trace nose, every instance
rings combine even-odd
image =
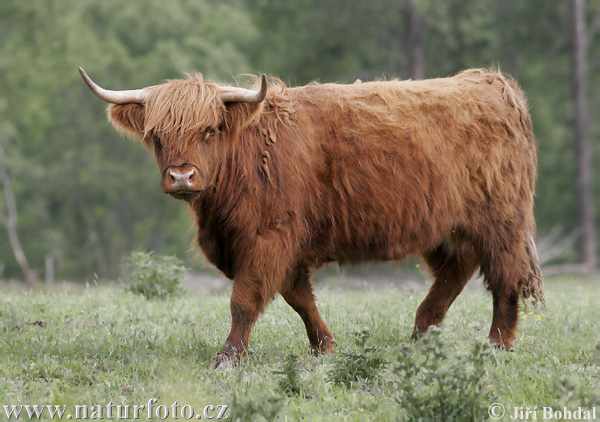
[[[180,173],[169,168],[168,172],[170,177],[171,183],[171,187],[174,189],[186,189],[194,187],[191,180],[194,175],[195,171],[196,170],[192,169],[185,173]]]
[[[171,166],[166,169],[163,175],[161,183],[163,192],[168,193],[187,192],[200,190],[200,179],[198,170],[194,166],[187,164],[180,166]]]

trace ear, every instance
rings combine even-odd
[[[127,104],[121,105],[113,104],[108,107],[108,116],[109,120],[118,131],[127,135],[126,136],[143,138],[144,130],[145,109],[143,105],[137,104]]]

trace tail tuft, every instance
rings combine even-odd
[[[538,306],[541,301],[542,309],[546,309],[546,303],[543,288],[543,278],[541,272],[537,250],[534,239],[532,234],[528,230],[527,235],[527,244],[526,246],[530,262],[530,271],[527,279],[523,280],[521,288],[521,296],[527,310],[528,310],[528,300],[531,296],[533,299],[533,305],[536,310]]]

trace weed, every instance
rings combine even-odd
[[[180,280],[186,271],[181,260],[173,256],[156,255],[152,253],[140,252],[133,252],[126,260],[125,265],[126,271],[126,275],[123,281],[127,283],[132,283],[126,290],[134,293],[143,295],[147,299],[155,298],[162,299],[180,294],[182,290],[179,285]]]
[[[600,405],[600,394],[594,391],[590,392],[583,388],[579,380],[569,375],[561,376],[555,383],[554,396],[556,402],[555,409],[562,410],[563,408],[576,409],[580,407],[589,409]]]
[[[347,352],[341,352],[337,353],[334,369],[330,371],[330,380],[339,385],[344,385],[349,386],[355,382],[365,382],[370,383],[377,377],[380,372],[388,363],[381,355],[381,347],[369,344],[369,339],[371,335],[368,330],[363,330],[354,334],[357,346],[354,350]]]
[[[400,347],[394,372],[398,375],[398,393],[397,402],[410,415],[409,419],[424,421],[478,421],[487,419],[487,410],[492,398],[490,389],[486,387],[486,367],[493,358],[493,353],[490,345],[482,342],[473,343],[470,351],[462,354],[455,352],[455,348],[443,343],[438,329],[432,329],[425,337],[415,344],[405,344]]]
[[[270,421],[274,420],[283,407],[283,401],[281,397],[277,396],[265,396],[263,395],[257,396],[250,394],[239,394],[234,392],[231,399],[231,411],[230,420],[233,422],[258,421]]]
[[[302,388],[301,389],[300,373],[297,364],[297,356],[293,354],[286,356],[284,368],[280,371],[274,371],[274,374],[283,375],[278,384],[281,392],[289,396],[296,396],[301,394]]]

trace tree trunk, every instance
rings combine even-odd
[[[424,69],[423,36],[423,23],[418,11],[415,6],[413,0],[404,0],[403,7],[403,11],[405,27],[405,48],[407,49],[409,73],[409,77],[415,80],[424,79],[425,74]]]
[[[35,273],[30,268],[25,254],[21,246],[17,231],[17,221],[18,217],[14,193],[12,189],[12,185],[5,166],[5,159],[2,138],[0,134],[0,184],[2,184],[7,206],[7,215],[0,214],[0,219],[6,227],[8,234],[10,244],[13,250],[14,255],[20,267],[23,274],[25,283],[31,287],[35,287],[36,283]]]
[[[574,126],[576,169],[576,182],[577,210],[579,227],[581,232],[580,246],[581,260],[590,273],[594,272],[597,264],[596,255],[597,249],[594,198],[593,194],[591,160],[592,153],[589,136],[589,129],[587,95],[587,68],[588,34],[586,34],[585,13],[585,0],[571,0],[572,12],[572,92],[574,104]]]

